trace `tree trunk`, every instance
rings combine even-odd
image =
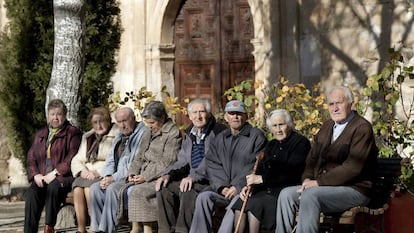
[[[63,100],[68,109],[67,119],[74,125],[79,126],[78,112],[80,105],[81,89],[84,66],[84,38],[85,32],[84,19],[85,13],[84,4],[84,0],[53,0],[54,14],[54,35],[55,33],[53,67],[51,77],[46,95],[46,107],[50,100],[58,98]]]

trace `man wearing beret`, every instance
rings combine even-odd
[[[232,100],[226,104],[224,117],[230,128],[219,133],[210,145],[210,151],[205,155],[207,175],[210,182],[209,188],[205,191],[200,193],[197,198],[195,210],[191,226],[190,233],[207,233],[211,232],[212,222],[212,213],[215,205],[224,206],[229,205],[232,199],[237,196],[240,191],[246,184],[246,175],[251,174],[256,158],[257,154],[263,150],[267,141],[262,131],[257,128],[252,127],[247,121],[248,116],[243,102],[236,100]]]

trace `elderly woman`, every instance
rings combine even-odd
[[[90,205],[89,196],[89,186],[100,180],[102,170],[104,166],[107,156],[110,152],[116,135],[119,131],[117,126],[112,124],[110,113],[107,108],[103,107],[92,108],[88,118],[92,126],[92,129],[83,135],[80,147],[78,152],[73,159],[71,165],[72,173],[75,179],[72,185],[74,196],[74,205],[76,214],[78,229],[77,233],[86,233],[86,223],[88,216],[88,210]]]
[[[47,125],[36,132],[32,146],[28,152],[27,165],[28,179],[30,186],[25,195],[25,210],[24,233],[37,233],[40,219],[43,208],[45,208],[45,233],[53,233],[59,209],[65,199],[67,194],[71,189],[73,178],[70,167],[71,161],[77,152],[81,141],[82,133],[79,129],[71,125],[66,118],[67,108],[61,99],[54,99],[49,102],[47,108]]]
[[[252,195],[247,198],[247,186],[243,188],[240,194],[240,199],[236,201],[232,208],[235,212],[235,218],[234,225],[236,225],[239,218],[242,202],[249,198],[240,225],[239,232],[243,232],[248,223],[249,233],[258,233],[261,225],[267,230],[273,229],[275,226],[277,199],[280,191],[285,187],[299,184],[304,167],[307,154],[310,149],[310,142],[306,138],[294,131],[294,125],[289,112],[283,109],[278,109],[271,112],[266,121],[268,129],[272,132],[274,139],[267,144],[264,152],[265,156],[259,163],[256,174],[247,175],[247,185],[252,185]]]
[[[128,218],[132,225],[131,233],[137,233],[139,230],[139,223],[143,224],[144,233],[151,233],[153,224],[158,220],[158,211],[155,186],[158,178],[162,175],[164,170],[176,161],[176,158],[181,145],[181,135],[179,129],[168,116],[163,103],[158,101],[153,101],[148,104],[143,111],[142,116],[148,128],[143,136],[139,151],[131,165],[128,171],[128,182],[133,185],[129,187],[127,191],[128,195]]]

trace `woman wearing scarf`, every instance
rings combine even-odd
[[[58,212],[61,204],[65,199],[67,194],[71,189],[73,178],[70,165],[72,159],[79,149],[82,133],[79,129],[71,125],[66,119],[67,109],[63,101],[59,99],[49,101],[47,108],[47,124],[36,133],[27,157],[27,167],[28,179],[30,186],[26,192],[25,197],[25,210],[24,233],[37,233],[43,208],[45,209],[45,233],[53,233],[56,222]]]
[[[72,161],[71,166],[72,173],[75,178],[73,184],[74,204],[78,227],[78,231],[76,232],[82,233],[86,232],[86,226],[88,215],[88,210],[90,205],[89,198],[89,186],[100,180],[102,168],[104,167],[106,157],[109,154],[112,147],[115,136],[118,131],[118,127],[111,123],[111,117],[109,111],[104,107],[98,107],[93,109],[92,109],[89,115],[89,119],[92,126],[92,129],[83,135],[81,145],[78,152]]]

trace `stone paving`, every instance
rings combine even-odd
[[[0,200],[0,233],[23,233],[24,213],[24,201],[18,201]],[[75,233],[77,229],[74,227],[68,227],[70,228],[57,229],[55,233]],[[125,225],[120,227],[120,229],[116,232],[121,233],[125,233],[130,231],[129,225]],[[43,233],[44,214],[43,213],[40,222],[39,233]]]
[[[3,233],[19,232],[23,232],[24,210],[24,202],[22,201],[11,202],[7,200],[0,200],[0,232]]]

